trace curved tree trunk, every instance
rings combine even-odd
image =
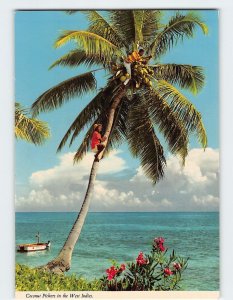
[[[99,162],[94,159],[90,173],[88,186],[82,206],[73,226],[58,256],[54,259],[41,267],[55,273],[62,273],[69,270],[71,265],[71,261],[73,250],[78,239],[80,235],[82,227],[85,221],[86,215],[87,215],[94,186],[94,184],[99,164]],[[108,121],[105,133],[106,139],[104,143],[106,145],[112,128],[116,110],[125,92],[125,87],[122,86],[119,91],[117,95],[114,99],[108,113]],[[99,155],[99,159],[101,159],[104,153],[105,147]]]

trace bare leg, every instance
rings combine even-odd
[[[102,153],[102,150],[106,147],[102,144],[101,144],[97,145],[98,152],[95,154],[95,160],[98,161],[99,161],[98,155],[99,155],[101,151]]]

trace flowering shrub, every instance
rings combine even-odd
[[[121,264],[119,267],[116,263],[108,269],[106,271],[107,276],[103,276],[101,279],[103,290],[112,291],[128,291],[130,290],[139,291],[161,290],[160,291],[176,290],[180,288],[179,284],[181,280],[181,276],[183,272],[187,267],[187,260],[176,255],[174,249],[169,256],[167,253],[168,249],[164,245],[164,238],[160,237],[154,239],[151,252],[147,255],[140,251],[134,262],[130,262],[126,264]]]

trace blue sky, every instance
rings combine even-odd
[[[41,93],[52,86],[66,79],[84,71],[84,68],[72,69],[58,67],[48,71],[49,66],[58,58],[75,46],[71,44],[59,49],[54,49],[53,44],[61,31],[64,30],[84,29],[88,26],[84,15],[80,13],[72,15],[67,15],[63,12],[59,11],[16,11],[15,16],[15,96],[17,101],[21,102],[24,106],[29,107]],[[207,131],[208,137],[208,146],[214,149],[218,148],[219,144],[218,137],[218,59],[218,12],[214,10],[204,10],[199,12],[209,28],[209,33],[206,37],[202,34],[201,30],[197,30],[194,38],[180,43],[162,58],[161,62],[166,63],[170,62],[188,64],[199,65],[204,67],[206,76],[206,84],[203,89],[196,97],[186,92],[185,93],[195,105],[202,114]],[[59,155],[56,154],[56,149],[61,139],[72,122],[81,109],[86,105],[93,95],[88,95],[80,99],[75,98],[58,110],[40,115],[40,118],[48,122],[51,128],[52,136],[50,140],[42,147],[37,147],[21,141],[16,141],[16,190],[19,194],[28,189],[28,181],[31,175],[35,172],[52,168],[59,163]],[[124,176],[129,177],[133,176],[139,166],[139,162],[131,157],[127,149],[127,145],[123,145],[120,152],[117,155],[127,163],[127,168],[124,168]],[[70,148],[65,147],[61,155],[70,151],[73,152],[77,148],[82,136],[73,144],[75,145]],[[104,86],[106,75],[100,72],[97,76],[98,82],[98,87]],[[190,149],[198,148],[199,146],[194,138],[191,138]],[[172,11],[165,12],[165,19],[172,13]]]

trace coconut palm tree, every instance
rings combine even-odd
[[[100,158],[119,146],[124,142],[128,143],[132,155],[138,158],[145,174],[154,184],[163,177],[166,163],[161,137],[171,153],[180,156],[183,164],[188,153],[188,144],[190,135],[194,133],[204,149],[207,144],[207,138],[201,115],[190,101],[180,90],[185,89],[194,94],[198,93],[204,85],[203,69],[198,66],[175,64],[162,64],[160,60],[164,54],[185,38],[192,38],[196,29],[200,28],[205,35],[209,31],[199,15],[194,12],[183,13],[178,12],[170,18],[167,24],[162,24],[162,12],[158,10],[117,10],[105,12],[91,11],[84,12],[89,22],[88,30],[80,30],[64,31],[55,42],[55,47],[60,47],[70,42],[74,42],[75,48],[53,63],[51,67],[60,66],[66,66],[74,68],[84,64],[87,68],[87,72],[68,79],[44,92],[32,105],[32,110],[35,115],[58,108],[71,99],[96,90],[96,80],[95,75],[98,70],[104,70],[108,75],[106,86],[98,91],[96,95],[78,115],[69,128],[58,146],[59,152],[70,138],[69,146],[73,143],[82,130],[86,128],[86,133],[74,156],[74,163],[79,162],[88,151],[94,123],[100,123],[104,125],[105,148],[100,154]],[[78,239],[87,214],[99,162],[93,159],[88,186],[81,209],[73,226],[58,256],[43,267],[54,272],[63,272],[69,270],[71,263],[71,258],[74,247]],[[131,65],[132,71],[132,77],[126,86],[123,82],[129,77],[123,64],[123,58],[139,46],[145,48],[145,54],[152,56],[151,64],[135,63]]]
[[[21,103],[16,102],[15,105],[15,137],[18,139],[22,139],[27,141],[36,145],[40,145],[45,142],[45,141],[50,135],[50,131],[48,126],[46,122],[33,118],[29,115],[29,110],[22,107]]]

